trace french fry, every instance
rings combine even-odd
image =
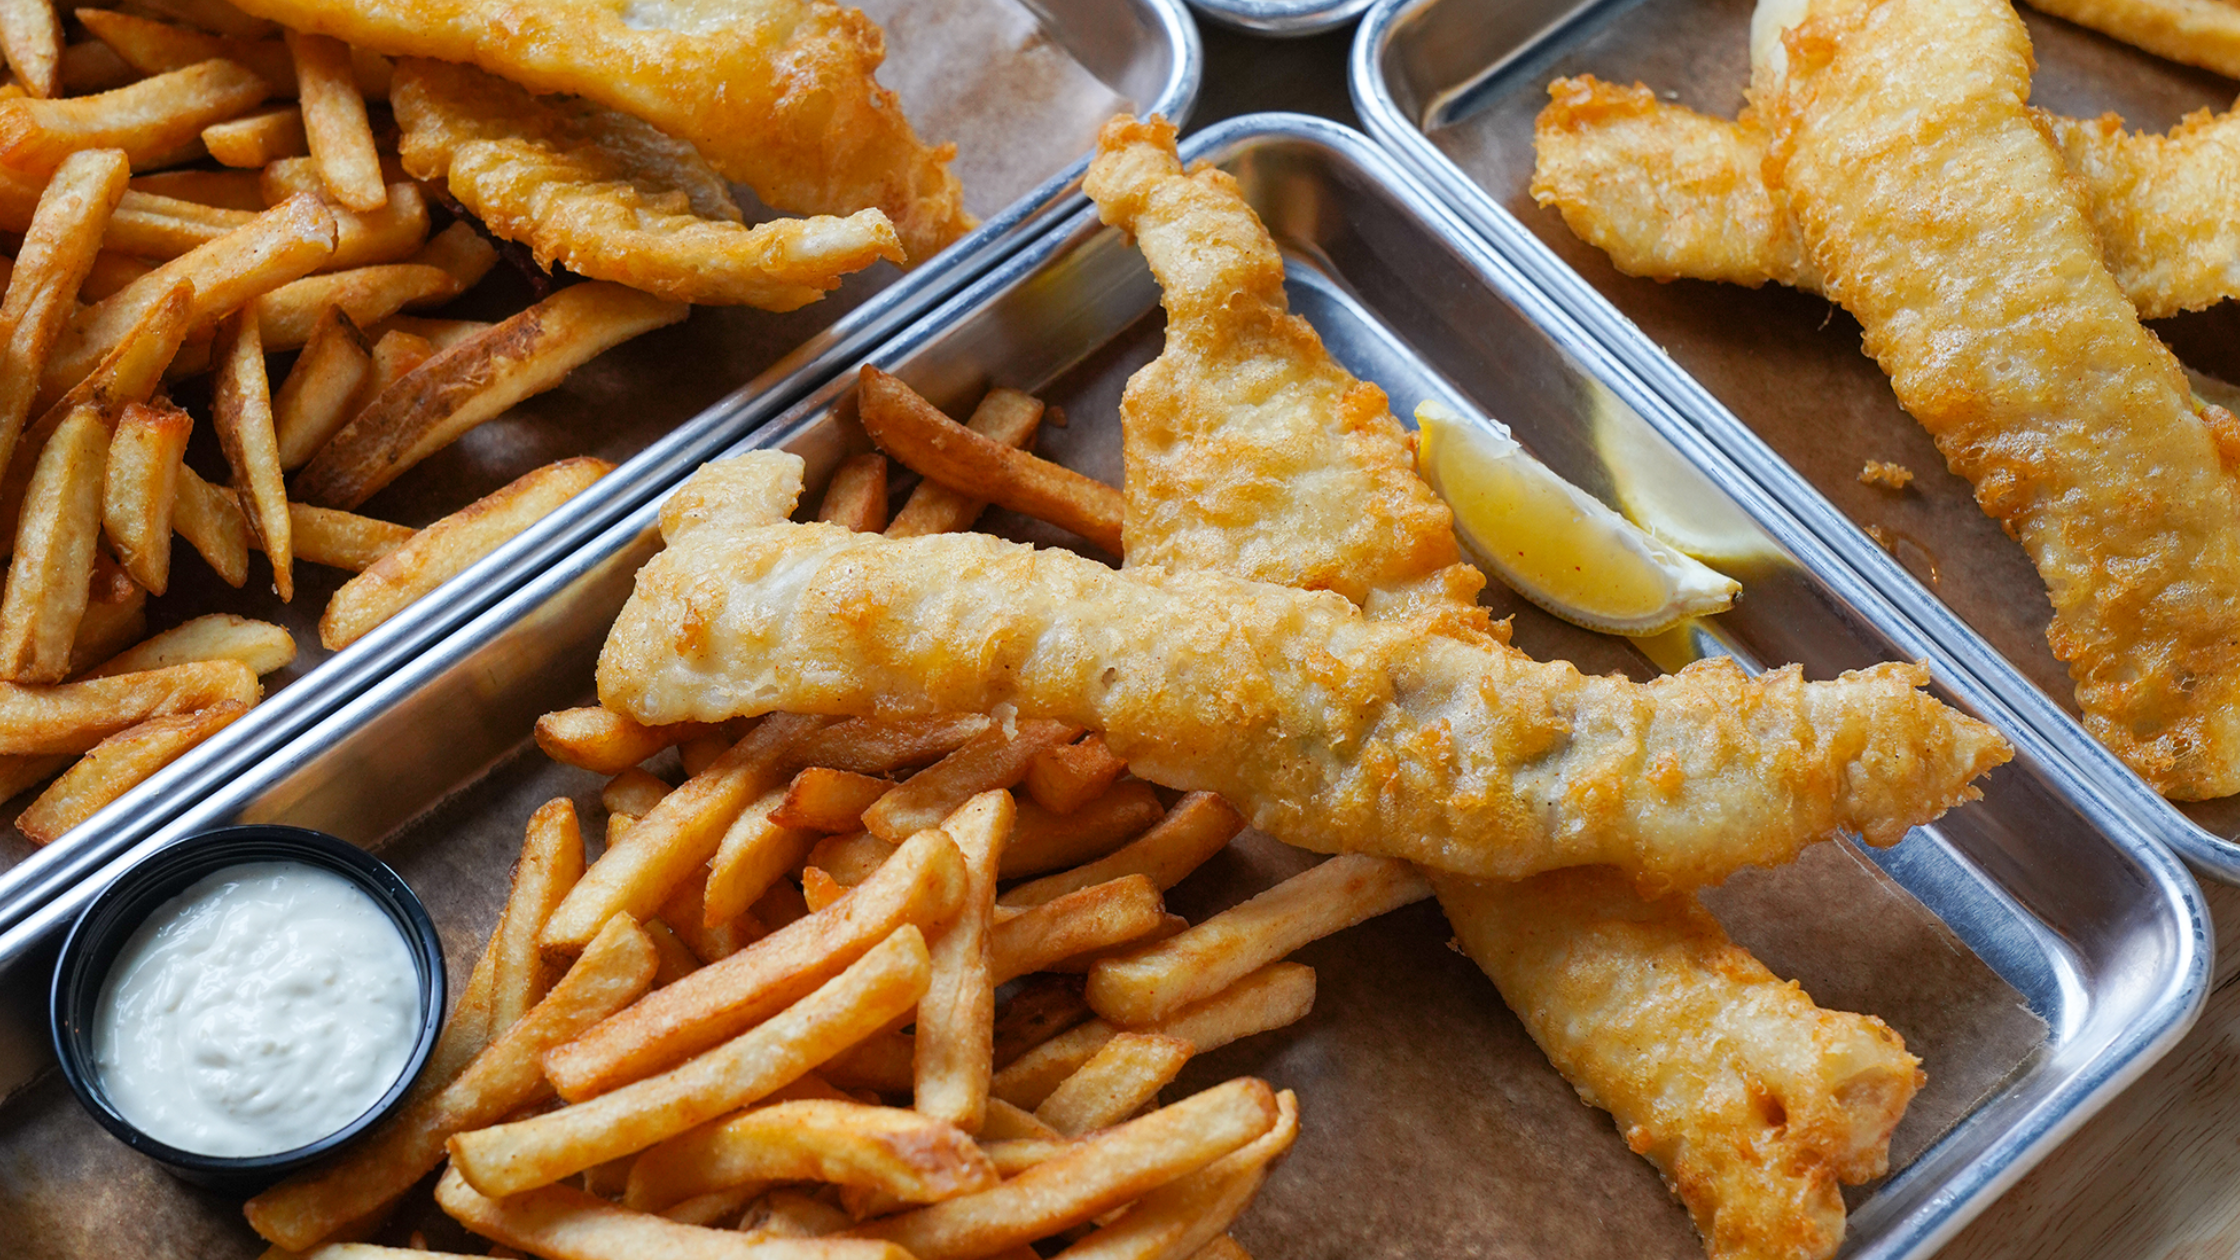
[[[275,96],[295,95],[294,70],[284,45],[276,39],[214,35],[182,26],[111,10],[85,9],[75,14],[82,25],[140,76],[160,75],[219,58],[239,63],[265,79]]]
[[[774,825],[823,832],[853,831],[861,826],[861,814],[894,785],[885,780],[847,771],[812,766],[797,773],[777,807],[770,811],[769,819]]]
[[[18,525],[4,596],[0,598],[0,677],[19,682],[58,682],[68,675],[71,647],[88,599],[88,580],[101,527],[101,496],[110,435],[97,412],[85,407],[69,415],[40,453]]]
[[[105,91],[131,83],[142,76],[119,58],[111,48],[95,39],[64,46],[58,64],[62,95],[84,95]]]
[[[981,715],[946,715],[932,717],[896,719],[857,718],[837,722],[803,741],[796,759],[800,766],[817,766],[876,776],[935,762],[953,753],[994,726],[993,720]]]
[[[343,308],[334,305],[320,315],[301,353],[273,402],[281,468],[292,470],[300,467],[349,419],[345,407],[364,382],[371,368],[371,346]]]
[[[1223,1233],[1253,1200],[1272,1162],[1284,1155],[1296,1139],[1298,1127],[1296,1096],[1287,1089],[1277,1095],[1279,1114],[1276,1124],[1261,1137],[1201,1169],[1149,1192],[1117,1219],[1059,1254],[1066,1260],[1137,1260],[1165,1256],[1185,1257],[1202,1256],[1212,1247],[1216,1256],[1229,1253]]]
[[[155,269],[156,264],[104,250],[98,253],[80,288],[79,296],[83,302],[97,302],[119,291]],[[0,274],[0,284],[7,278]]]
[[[332,509],[291,502],[288,506],[295,559],[361,573],[404,545],[417,533],[411,527]]]
[[[1120,1033],[1109,1040],[1077,1070],[1061,1082],[1034,1111],[1036,1118],[1065,1136],[1076,1136],[1123,1121],[1150,1102],[1164,1086],[1178,1076],[1194,1051],[1190,1041],[1154,1033]]]
[[[392,384],[434,355],[436,349],[427,339],[405,330],[392,329],[383,333],[374,341],[368,373],[342,410],[346,421]]]
[[[1090,969],[1085,999],[1102,1017],[1127,1027],[1153,1023],[1194,1002],[1208,998],[1244,976],[1310,942],[1431,895],[1430,886],[1408,863],[1355,854],[1332,858],[1160,944],[1125,957],[1102,960]]]
[[[765,1187],[757,1184],[712,1192],[677,1203],[659,1213],[663,1219],[685,1225],[714,1226],[723,1219],[736,1217]]]
[[[999,789],[978,794],[944,821],[940,829],[954,841],[965,860],[967,884],[959,915],[932,943],[929,988],[919,1004],[913,1037],[914,1110],[973,1134],[982,1126],[992,1066],[995,989],[991,937],[997,866],[1016,811],[1010,793]]]
[[[95,150],[71,155],[59,165],[39,199],[7,283],[6,298],[0,302],[0,469],[6,466],[30,412],[47,357],[74,314],[80,287],[96,260],[101,235],[114,208],[124,194],[130,166],[117,150]],[[6,18],[0,16],[0,41],[5,39]]]
[[[714,728],[696,722],[649,728],[604,708],[588,707],[551,712],[538,719],[534,733],[541,750],[555,760],[603,774],[619,774],[675,744]]]
[[[982,1131],[977,1138],[985,1149],[1004,1142],[1020,1140],[1046,1141],[1060,1147],[1069,1141],[1027,1111],[991,1095]],[[1006,1177],[1042,1160],[1038,1158],[1031,1161],[1012,1160],[1016,1167],[1006,1168],[1002,1160],[997,1159],[999,1169]],[[991,1158],[996,1159],[996,1153],[991,1149]]]
[[[249,171],[191,169],[162,171],[133,177],[127,187],[145,198],[161,198],[164,205],[180,202],[233,211],[251,217],[269,207],[261,194],[256,176]]]
[[[232,494],[208,483],[189,467],[180,466],[171,527],[187,540],[227,584],[239,589],[246,583],[250,532],[238,502]]]
[[[855,455],[842,462],[829,479],[817,516],[819,521],[837,524],[859,532],[875,532],[884,528],[887,514],[887,458],[876,451]]]
[[[253,539],[270,561],[281,601],[291,602],[294,590],[291,522],[279,458],[262,340],[255,310],[248,307],[226,318],[220,329],[216,351],[215,428],[233,475],[236,496]]]
[[[371,325],[412,304],[447,301],[457,293],[456,282],[448,271],[416,263],[398,262],[322,271],[283,284],[262,295],[256,303],[261,333],[267,345],[276,352],[306,345],[327,309],[339,307],[359,326]],[[337,219],[337,248],[340,252],[341,228]]]
[[[1037,754],[1077,737],[1080,729],[1055,722],[1033,720],[1016,722],[1014,734],[992,726],[937,763],[888,791],[862,814],[863,828],[893,844],[925,828],[937,826],[970,798],[987,790],[1008,788],[1018,783]]]
[[[696,1129],[647,1149],[633,1165],[623,1203],[641,1211],[659,1211],[685,1199],[750,1182],[811,1181],[875,1189],[911,1203],[931,1202],[990,1187],[998,1180],[993,1165],[967,1135],[943,1122],[912,1111],[834,1100],[801,1100],[767,1105]]]
[[[152,718],[190,712],[231,700],[252,706],[261,694],[254,673],[236,661],[210,661],[51,686],[0,683],[0,754],[49,754],[86,752],[105,738]]]
[[[593,1165],[644,1149],[770,1094],[908,1010],[925,991],[929,964],[923,937],[915,926],[905,925],[815,991],[743,1034],[662,1074],[634,1082],[591,1100],[525,1120],[458,1134],[450,1142],[453,1166],[480,1192],[502,1197],[544,1186]],[[670,993],[690,981],[690,977],[661,992]]]
[[[906,1251],[890,1245],[817,1241],[783,1249],[768,1247],[740,1234],[684,1224],[618,1206],[573,1187],[550,1185],[504,1199],[493,1199],[478,1192],[453,1166],[437,1183],[436,1196],[444,1211],[477,1233],[554,1260],[633,1260],[656,1255],[668,1260],[912,1260]]]
[[[90,678],[103,678],[202,661],[229,660],[240,662],[258,676],[271,674],[291,663],[296,655],[295,643],[286,630],[276,625],[228,614],[210,614],[190,620],[150,638],[100,664],[86,675]]]
[[[536,941],[544,922],[585,870],[583,844],[573,803],[565,797],[546,802],[530,818],[508,899],[491,942],[495,955],[489,1017],[492,1033],[501,1035],[547,994],[552,978]]]
[[[993,965],[997,984],[1049,967],[1072,957],[1136,940],[1162,927],[1165,917],[1159,891],[1144,877],[1131,875],[1063,896],[997,923],[991,937]]]
[[[67,346],[51,356],[42,379],[41,396],[60,395],[87,375],[140,324],[151,308],[166,300],[182,281],[192,286],[187,331],[213,327],[217,320],[262,294],[312,272],[334,252],[335,219],[316,199],[306,197],[283,202],[225,235],[178,256],[131,285],[79,314]]]
[[[747,803],[771,789],[783,774],[783,759],[791,742],[823,721],[778,713],[762,721],[712,766],[663,798],[632,830],[629,844],[609,851],[594,864],[547,924],[542,943],[547,950],[564,954],[582,946],[612,913],[625,912],[635,917],[651,917],[678,885],[713,856],[725,831]],[[687,925],[671,922],[671,926],[690,942]]]
[[[290,30],[283,35],[295,65],[300,104],[311,155],[332,195],[346,207],[363,213],[378,210],[386,203],[386,189],[363,98],[358,90],[347,47],[338,39]]]
[[[60,24],[50,0],[0,0],[0,52],[4,52],[7,66],[28,93],[36,98],[52,98],[62,95],[60,66],[62,55]]]
[[[214,160],[227,167],[258,170],[273,162],[309,154],[309,148],[302,113],[295,105],[282,105],[209,125],[201,133],[201,139]]]
[[[461,219],[433,236],[410,261],[441,268],[452,275],[458,291],[464,292],[479,283],[497,263],[497,249],[467,222]]]
[[[1100,737],[1092,733],[1076,743],[1048,750],[1034,760],[1021,784],[1039,806],[1055,814],[1068,814],[1105,792],[1126,770],[1125,762],[1112,753]]]
[[[778,824],[772,815],[787,793],[774,790],[751,802],[726,829],[710,862],[708,880],[704,893],[704,912],[710,924],[729,921],[747,910],[804,860],[815,840],[815,833]]]
[[[1190,1256],[1188,1260],[1253,1260],[1252,1256],[1230,1236],[1225,1235],[1211,1241]]]
[[[1311,1010],[1315,992],[1315,972],[1303,964],[1280,962],[1265,967],[1212,996],[1140,1030],[1189,1041],[1198,1053],[1208,1053],[1237,1040],[1296,1022]],[[1120,1030],[1100,1017],[1060,1034],[1021,1055],[995,1074],[990,1088],[993,1096],[1020,1107],[1038,1107],[1055,1087],[1083,1065]]]
[[[930,479],[922,480],[884,531],[891,537],[908,537],[963,531],[971,528],[987,505],[986,501],[966,495]],[[1044,412],[1044,405],[1034,397],[1015,390],[1000,388],[991,390],[976,408],[966,428],[1003,446],[1024,450],[1031,443]]]
[[[270,94],[270,85],[249,68],[218,58],[95,95],[55,100],[24,98],[0,101],[0,161],[19,171],[50,172],[72,153],[84,149],[123,149],[136,167],[154,164],[196,141],[202,128],[258,104]]]
[[[998,905],[1025,909],[1077,890],[1131,874],[1143,874],[1163,893],[1221,850],[1244,828],[1244,818],[1216,794],[1196,791],[1183,797],[1157,824],[1121,848],[1096,861],[1013,887],[999,896]]]
[[[411,466],[524,399],[555,386],[575,367],[624,340],[683,319],[690,308],[614,284],[590,282],[565,288],[483,333],[440,353],[375,397],[313,460],[300,476],[297,494],[306,501],[347,508],[356,506]]]
[[[391,316],[377,324],[370,332],[376,334],[395,332],[409,333],[429,344],[431,352],[447,349],[494,326],[489,322],[463,319],[431,318],[400,314]],[[413,256],[414,261],[427,262],[427,250]],[[462,290],[469,285],[461,283]],[[458,283],[457,272],[453,280]]]
[[[642,818],[672,791],[670,784],[633,764],[620,770],[602,789],[601,803],[610,813]]]
[[[812,864],[802,871],[802,885],[804,896],[804,903],[812,913],[821,911],[838,902],[850,890],[840,884],[824,871]]]
[[[135,584],[125,599],[111,603],[89,600],[72,647],[71,674],[79,675],[115,657],[143,638],[146,633],[145,605],[147,592]]]
[[[656,947],[658,961],[652,987],[658,991],[698,970],[703,964],[678,937],[668,925],[658,920],[653,920],[642,926]]]
[[[866,881],[899,847],[866,832],[856,832],[842,835],[828,835],[810,848],[805,859],[807,866],[822,872],[841,888],[851,888]]]
[[[415,183],[399,182],[388,185],[386,203],[378,210],[362,212],[333,207],[338,229],[336,252],[324,269],[332,271],[409,261],[422,249],[428,237],[429,219],[426,197]],[[451,297],[465,288],[448,269],[440,268],[453,277],[445,292]],[[417,302],[440,301],[444,298],[413,299]]]
[[[848,1235],[896,1242],[919,1260],[965,1260],[988,1255],[1069,1229],[1210,1163],[1256,1139],[1276,1125],[1281,1111],[1265,1082],[1239,1077],[1095,1136],[993,1188],[859,1226]]]
[[[221,238],[253,221],[257,212],[203,204],[196,201],[130,189],[118,205],[101,240],[105,249],[150,259],[171,260]]]
[[[874,442],[899,463],[959,493],[985,495],[987,500],[1070,530],[1112,555],[1121,555],[1121,492],[1076,472],[978,434],[952,420],[894,376],[866,364],[859,379],[858,416]]]
[[[914,1080],[914,1044],[910,1035],[890,1029],[882,1031],[848,1048],[825,1066],[824,1072],[831,1081],[846,1088],[868,1091],[875,1094],[906,1094],[912,1089]]]
[[[711,922],[703,907],[708,869],[703,865],[694,868],[661,903],[660,915],[703,963],[712,963],[730,956],[767,933],[747,915]]]
[[[612,466],[601,460],[576,457],[531,472],[456,513],[435,522],[345,584],[334,595],[320,621],[321,642],[330,650],[339,650],[358,640],[397,612],[493,552],[610,471]]]
[[[313,1171],[297,1175],[249,1200],[243,1210],[251,1226],[270,1242],[299,1251],[315,1245],[345,1223],[376,1211],[405,1192],[443,1158],[446,1140],[455,1132],[487,1125],[550,1094],[536,1063],[543,1052],[629,1003],[646,989],[655,969],[654,947],[629,919],[616,918],[539,1003],[485,1046],[453,1081],[440,1090],[413,1103],[369,1137]]]
[[[679,759],[687,775],[697,774],[711,765],[730,747],[733,741],[726,738],[719,730],[691,737],[678,744]]]
[[[248,711],[248,704],[228,700],[194,712],[150,719],[101,741],[51,785],[15,822],[20,832],[35,845],[49,844]]]
[[[564,1098],[576,1103],[651,1075],[725,1041],[806,995],[905,924],[936,932],[956,915],[966,888],[963,859],[945,833],[934,830],[913,838],[875,877],[832,906],[778,930],[722,962],[707,967],[657,993],[547,1056],[544,1070]]]
[[[192,428],[192,416],[175,406],[132,403],[125,406],[109,444],[101,506],[103,530],[128,574],[151,594],[161,595],[167,590],[173,519],[182,460]]]
[[[1102,859],[1159,821],[1164,811],[1153,788],[1138,780],[1124,780],[1070,813],[1057,815],[1031,800],[1021,803],[1019,820],[1003,874],[1009,880]]]
[[[749,1208],[739,1225],[740,1231],[756,1243],[782,1238],[816,1238],[839,1232],[855,1223],[842,1209],[794,1189],[780,1188],[769,1192]]]
[[[750,906],[750,912],[773,933],[808,917],[811,911],[801,890],[789,880],[780,877]]]
[[[277,25],[265,19],[253,17],[225,0],[133,0],[134,8],[156,14],[210,33],[245,39],[267,37],[277,33]]]
[[[1048,974],[1025,979],[997,1011],[993,1028],[992,1062],[999,1069],[1060,1033],[1088,1019],[1091,1013],[1082,997],[1082,982],[1072,976]]]

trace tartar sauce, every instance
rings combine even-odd
[[[417,969],[394,922],[366,893],[338,874],[305,863],[279,861],[241,864],[212,873],[157,909],[125,945],[105,980],[95,1017],[93,1045],[101,1086],[116,1109],[145,1132],[183,1151],[233,1157],[272,1154],[305,1145],[344,1127],[378,1101],[405,1069],[422,1024]]]

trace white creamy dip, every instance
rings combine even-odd
[[[151,1135],[184,1151],[232,1157],[272,1154],[305,1145],[344,1127],[375,1104],[402,1073],[421,1028],[417,969],[396,924],[371,897],[340,875],[308,864],[277,861],[235,865],[208,875],[157,909],[126,944],[104,981],[92,1031],[95,1062],[102,1088],[118,1112]]]

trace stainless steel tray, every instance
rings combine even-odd
[[[1193,7],[1210,19],[1227,26],[1263,35],[1278,37],[1306,36],[1335,28],[1360,16],[1375,0],[1189,0]]]
[[[1897,1138],[1897,1174],[1856,1197],[1851,1255],[1923,1256],[2177,1040],[2206,996],[2209,925],[2197,888],[2174,860],[2022,729],[2016,762],[1989,777],[1984,798],[1863,863],[1848,846],[1821,846],[1806,863],[1736,878],[1712,902],[1738,937],[1829,1005],[1882,1013],[1928,1058],[1932,1080]],[[1738,608],[1688,635],[1692,647],[1755,661],[1801,661],[1811,677],[1892,658],[1929,658],[1953,701],[2013,730],[2011,716],[1585,333],[1356,132],[1304,116],[1259,115],[1218,126],[1185,147],[1234,171],[1288,252],[1293,299],[1343,360],[1402,400],[1433,395],[1488,408],[1555,467],[1589,487],[1609,482],[1581,421],[1591,411],[1663,460],[1696,521],[1747,535],[1761,553]],[[1248,1246],[1294,1256],[1699,1254],[1680,1213],[1600,1114],[1584,1109],[1537,1056],[1481,977],[1446,950],[1445,923],[1423,905],[1316,946],[1323,990],[1315,1020],[1275,1047],[1245,1042],[1214,1057],[1207,1071],[1256,1071],[1301,1087],[1310,1119],[1302,1143],[1243,1228]],[[50,944],[86,899],[128,862],[199,829],[233,819],[300,823],[382,847],[445,916],[486,923],[526,812],[551,793],[595,794],[596,780],[543,762],[524,738],[538,713],[585,700],[598,646],[638,567],[657,547],[651,497],[244,773],[211,791],[94,876],[0,934],[0,996],[19,1010],[0,1022],[0,1087],[29,1080],[47,1059],[37,1001]],[[1043,439],[1052,457],[1112,480],[1118,476],[1116,405],[1126,375],[1159,351],[1157,292],[1135,251],[1083,211],[868,355],[952,409],[994,382],[1043,392],[1073,418]],[[41,1167],[146,1188],[150,1179],[57,1094],[51,1074],[0,1108],[0,1230],[42,1228],[71,1202]],[[817,480],[865,441],[852,419],[852,372],[835,377],[743,443],[799,452]],[[1647,677],[1657,668],[1631,647],[1504,602],[1526,650]],[[156,1254],[225,1254],[244,1245],[223,1206],[171,1206]],[[679,472],[721,451],[746,430],[706,425],[670,465]],[[1279,871],[1290,858],[1270,844],[1254,860]],[[995,527],[1046,540],[1029,523],[998,517]],[[477,943],[452,939],[454,967]]]
[[[54,845],[35,851],[10,829],[0,833],[0,928],[71,887],[183,808],[240,777],[263,756],[490,605],[499,595],[583,544],[630,506],[689,470],[709,447],[755,426],[1064,216],[1086,166],[1085,151],[1056,170],[1006,173],[1034,185],[941,255],[907,274],[857,278],[826,302],[783,317],[753,311],[703,310],[687,323],[628,345],[579,372],[563,390],[532,401],[443,455],[367,508],[406,520],[433,519],[542,462],[568,454],[596,454],[619,463],[618,470],[545,520],[343,652],[326,655],[309,627],[342,574],[308,571],[303,596],[292,609],[254,591],[227,592],[188,560],[185,580],[212,588],[187,594],[217,609],[270,617],[296,630],[302,654],[272,698],[217,737],[126,795]],[[1033,5],[1046,36],[1114,91],[1150,112],[1185,118],[1196,96],[1202,59],[1196,28],[1179,0],[1073,0],[1060,6]],[[914,66],[909,43],[890,42],[889,75],[972,73],[970,65]],[[988,119],[985,141],[998,146],[1009,129],[1037,125],[1036,117]]]
[[[1878,368],[1858,350],[1856,325],[1824,300],[1767,286],[1759,291],[1687,281],[1666,285],[1622,275],[1529,197],[1533,121],[1553,76],[1589,72],[1617,82],[1643,81],[1703,111],[1734,115],[1747,77],[1748,0],[1682,0],[1650,6],[1631,0],[1386,0],[1363,21],[1353,50],[1352,93],[1366,127],[1535,282],[1934,639],[2160,840],[2218,879],[2240,883],[2240,798],[2178,805],[2164,800],[2081,729],[2068,676],[2043,641],[2050,608],[2024,554],[1975,505],[1967,482],[1949,473],[1926,435],[1898,406]],[[2165,62],[2025,9],[2039,61],[2032,97],[2040,105],[2087,118],[2117,108],[2135,128],[2162,129],[2192,109],[2230,105],[2230,82]],[[2233,349],[2240,313],[2227,307],[2154,324],[2192,365],[2228,375],[2240,366]],[[1866,458],[1899,459],[1918,475],[1903,498],[1859,485],[1855,475]],[[1895,556],[1864,531],[1882,529]]]

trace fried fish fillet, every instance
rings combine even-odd
[[[1915,689],[1927,679],[1918,666],[1885,665],[1807,684],[1792,667],[1750,680],[1729,662],[1704,662],[1647,685],[1532,661],[1506,647],[1368,619],[1340,596],[1154,567],[1118,572],[1077,556],[971,535],[900,539],[776,521],[726,504],[769,500],[751,483],[781,478],[798,495],[801,461],[765,452],[710,466],[716,480],[686,494],[666,551],[645,567],[603,650],[598,675],[604,704],[653,725],[782,711],[853,715],[988,711],[1000,705],[1094,729],[1142,777],[1170,788],[1219,791],[1269,834],[1313,851],[1365,851],[1477,876],[1518,877],[1563,865],[1612,864],[1649,890],[1713,883],[1743,865],[1787,862],[1803,846],[1849,829],[1883,844],[1976,794],[1971,780],[2012,755],[1997,733]]]
[[[2022,542],[2046,584],[2055,611],[2047,636],[2056,656],[2068,663],[2088,730],[2165,795],[2188,800],[2240,791],[2240,495],[2173,355],[2145,329],[2101,259],[2094,227],[2058,148],[2026,106],[2032,56],[2023,23],[2002,0],[1822,0],[1786,38],[1787,66],[1755,102],[1771,134],[1766,179],[1782,192],[1826,291],[1862,323],[1865,347],[1890,376],[1899,401],[1927,428],[1952,467],[1973,483],[1979,504]]]
[[[558,262],[581,275],[617,282],[675,300],[788,311],[818,300],[846,275],[880,260],[905,261],[901,244],[883,212],[868,208],[846,218],[782,219],[747,228],[722,179],[690,146],[624,114],[574,98],[533,96],[523,88],[472,67],[408,58],[396,68],[391,100],[400,126],[399,155],[414,178],[445,181],[450,193],[500,237],[527,244],[543,267]]]
[[[2026,0],[2033,8],[2102,33],[2168,59],[2211,70],[2229,78],[2240,78],[2240,10],[2225,0]]]
[[[1462,563],[1449,509],[1413,471],[1411,451],[1381,389],[1353,378],[1329,356],[1311,325],[1288,312],[1281,255],[1226,173],[1210,167],[1185,175],[1175,157],[1173,124],[1116,117],[1104,127],[1085,186],[1106,222],[1131,233],[1160,283],[1167,315],[1165,352],[1130,378],[1123,399],[1127,564],[1221,571],[1301,589],[1330,589],[1373,610],[1387,600],[1433,599],[1472,608],[1484,579]]]
[[[239,8],[302,31],[333,36],[374,52],[473,64],[539,92],[576,95],[638,118],[694,145],[728,178],[749,185],[772,208],[795,214],[847,215],[871,207],[886,213],[915,264],[971,228],[956,178],[947,168],[954,146],[927,146],[916,137],[894,95],[873,80],[885,53],[880,30],[859,12],[826,0],[265,0],[243,0]]]
[[[1631,1147],[1653,1160],[1682,1196],[1715,1258],[1831,1256],[1842,1239],[1846,1212],[1837,1186],[1884,1173],[1890,1136],[1923,1077],[1900,1038],[1875,1018],[1822,1010],[1732,942],[1691,892],[1646,899],[1609,868],[1571,868],[1508,884],[1432,876],[1457,936],[1585,1101],[1613,1112]],[[1310,499],[1318,516],[1346,517],[1394,501],[1413,504],[1424,489],[1396,422],[1334,432],[1352,391],[1342,386],[1302,392],[1279,410],[1223,386],[1237,359],[1219,325],[1236,310],[1254,331],[1284,322],[1276,245],[1232,181],[1183,173],[1173,160],[1171,131],[1117,122],[1106,129],[1087,184],[1109,218],[1130,227],[1170,296],[1166,352],[1133,380],[1121,410],[1131,456],[1145,427],[1159,439],[1139,443],[1168,465],[1221,456],[1246,462],[1278,490],[1239,502],[1217,523],[1193,521],[1185,556],[1169,563],[1270,582],[1301,572],[1383,573],[1424,543],[1391,543],[1395,530],[1306,530],[1274,546],[1266,521],[1298,516],[1292,497]],[[1283,380],[1343,376],[1310,333],[1261,344],[1255,374]],[[1427,590],[1406,601],[1367,597],[1371,617],[1450,620],[1476,608],[1474,582],[1448,582],[1445,612]],[[1201,300],[1241,271],[1248,300],[1225,306]],[[1423,511],[1412,516],[1421,531],[1452,528]],[[1423,576],[1398,567],[1403,591]],[[1228,441],[1232,424],[1247,429],[1246,441]]]
[[[1874,1017],[1820,1009],[1797,985],[1780,980],[1726,934],[1693,898],[1628,899],[1626,881],[1604,869],[1579,867],[1508,884],[1436,874],[1432,880],[1464,951],[1491,977],[1536,1042],[1588,1103],[1611,1112],[1631,1147],[1657,1165],[1690,1212],[1713,1260],[1793,1260],[1834,1255],[1843,1237],[1846,1215],[1838,1184],[1867,1181],[1887,1171],[1889,1137],[1925,1077],[1897,1034]]]
[[[1646,86],[1624,87],[1583,76],[1555,80],[1535,128],[1536,165],[1531,191],[1538,203],[1557,208],[1572,231],[1607,254],[1622,272],[1663,280],[1690,278],[1757,286],[1767,281],[1816,292],[1823,287],[1782,202],[1762,176],[1768,136],[1752,111],[1731,122],[1659,100]],[[2035,110],[2052,132],[2081,183],[2108,267],[2145,319],[2213,306],[2240,294],[2240,219],[2229,212],[2240,196],[2240,112],[2196,113],[2165,134],[2129,132],[2116,115],[2080,121]]]

